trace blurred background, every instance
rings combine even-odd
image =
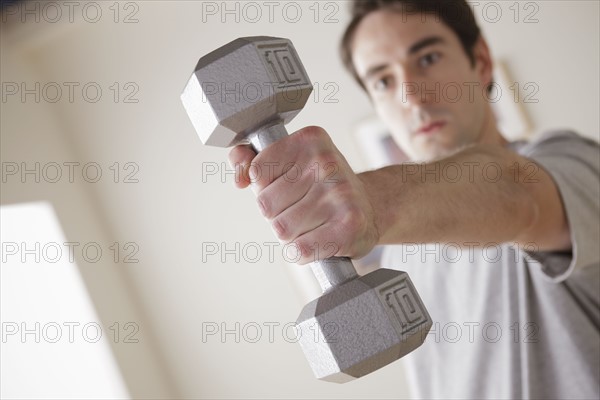
[[[341,66],[337,44],[349,19],[348,2],[300,1],[295,2],[109,1],[86,2],[2,1],[1,52],[1,231],[2,239],[1,298],[1,396],[5,398],[403,398],[409,396],[400,361],[355,382],[339,385],[316,381],[296,341],[292,325],[302,306],[319,292],[308,268],[294,266],[258,211],[252,191],[235,189],[231,168],[226,164],[227,150],[202,146],[178,98],[199,57],[238,37],[263,35],[291,38],[316,89],[305,108],[288,127],[290,132],[310,124],[324,127],[357,172],[382,165],[381,143],[389,143],[365,96]],[[530,138],[549,128],[570,128],[599,140],[599,2],[598,1],[473,2],[474,10],[499,66],[497,78],[504,87],[498,109],[510,139]]]

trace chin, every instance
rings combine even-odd
[[[415,141],[412,143],[410,155],[413,160],[420,161],[430,161],[434,159],[442,157],[452,151],[445,144],[435,140],[425,140],[423,141]]]
[[[415,155],[420,160],[427,161],[448,156],[454,153],[465,145],[460,143],[455,137],[448,132],[445,136],[441,131],[438,135],[426,137],[414,137],[412,142],[411,151],[412,149],[411,155]]]
[[[411,157],[413,160],[427,162],[446,157],[451,155],[460,149],[460,146],[449,146],[444,144],[438,143],[429,143],[422,145],[413,147],[413,151],[411,153]]]

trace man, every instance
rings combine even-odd
[[[493,82],[491,54],[466,1],[364,1],[353,4],[353,18],[342,41],[342,58],[403,150],[415,161],[355,175],[324,129],[312,127],[303,128],[257,155],[247,146],[237,146],[230,154],[231,163],[243,165],[250,175],[240,172],[239,187],[254,186],[261,211],[282,241],[295,242],[302,254],[301,264],[330,255],[361,257],[378,244],[387,244],[381,267],[407,270],[435,322],[423,346],[404,358],[413,395],[422,398],[600,398],[600,374],[599,181],[599,145],[570,132],[548,132],[532,143],[509,143],[498,130],[486,92]],[[451,84],[465,88],[459,99],[444,98],[439,89]],[[285,166],[295,163],[303,173],[298,179],[286,179]],[[273,174],[252,175],[260,167],[273,168]],[[334,242],[336,254],[326,253]]]

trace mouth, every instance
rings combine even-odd
[[[437,122],[433,122],[426,125],[421,126],[416,132],[417,135],[421,134],[426,135],[431,134],[440,130],[440,129],[446,125],[446,121],[439,121]]]

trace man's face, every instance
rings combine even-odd
[[[485,98],[485,88],[491,78],[478,62],[474,67],[464,51],[457,35],[447,26],[433,15],[407,14],[387,10],[380,10],[368,14],[361,22],[355,31],[352,47],[353,60],[356,70],[372,100],[377,112],[403,150],[413,160],[428,160],[446,155],[463,146],[477,141],[482,133],[488,103]]]

